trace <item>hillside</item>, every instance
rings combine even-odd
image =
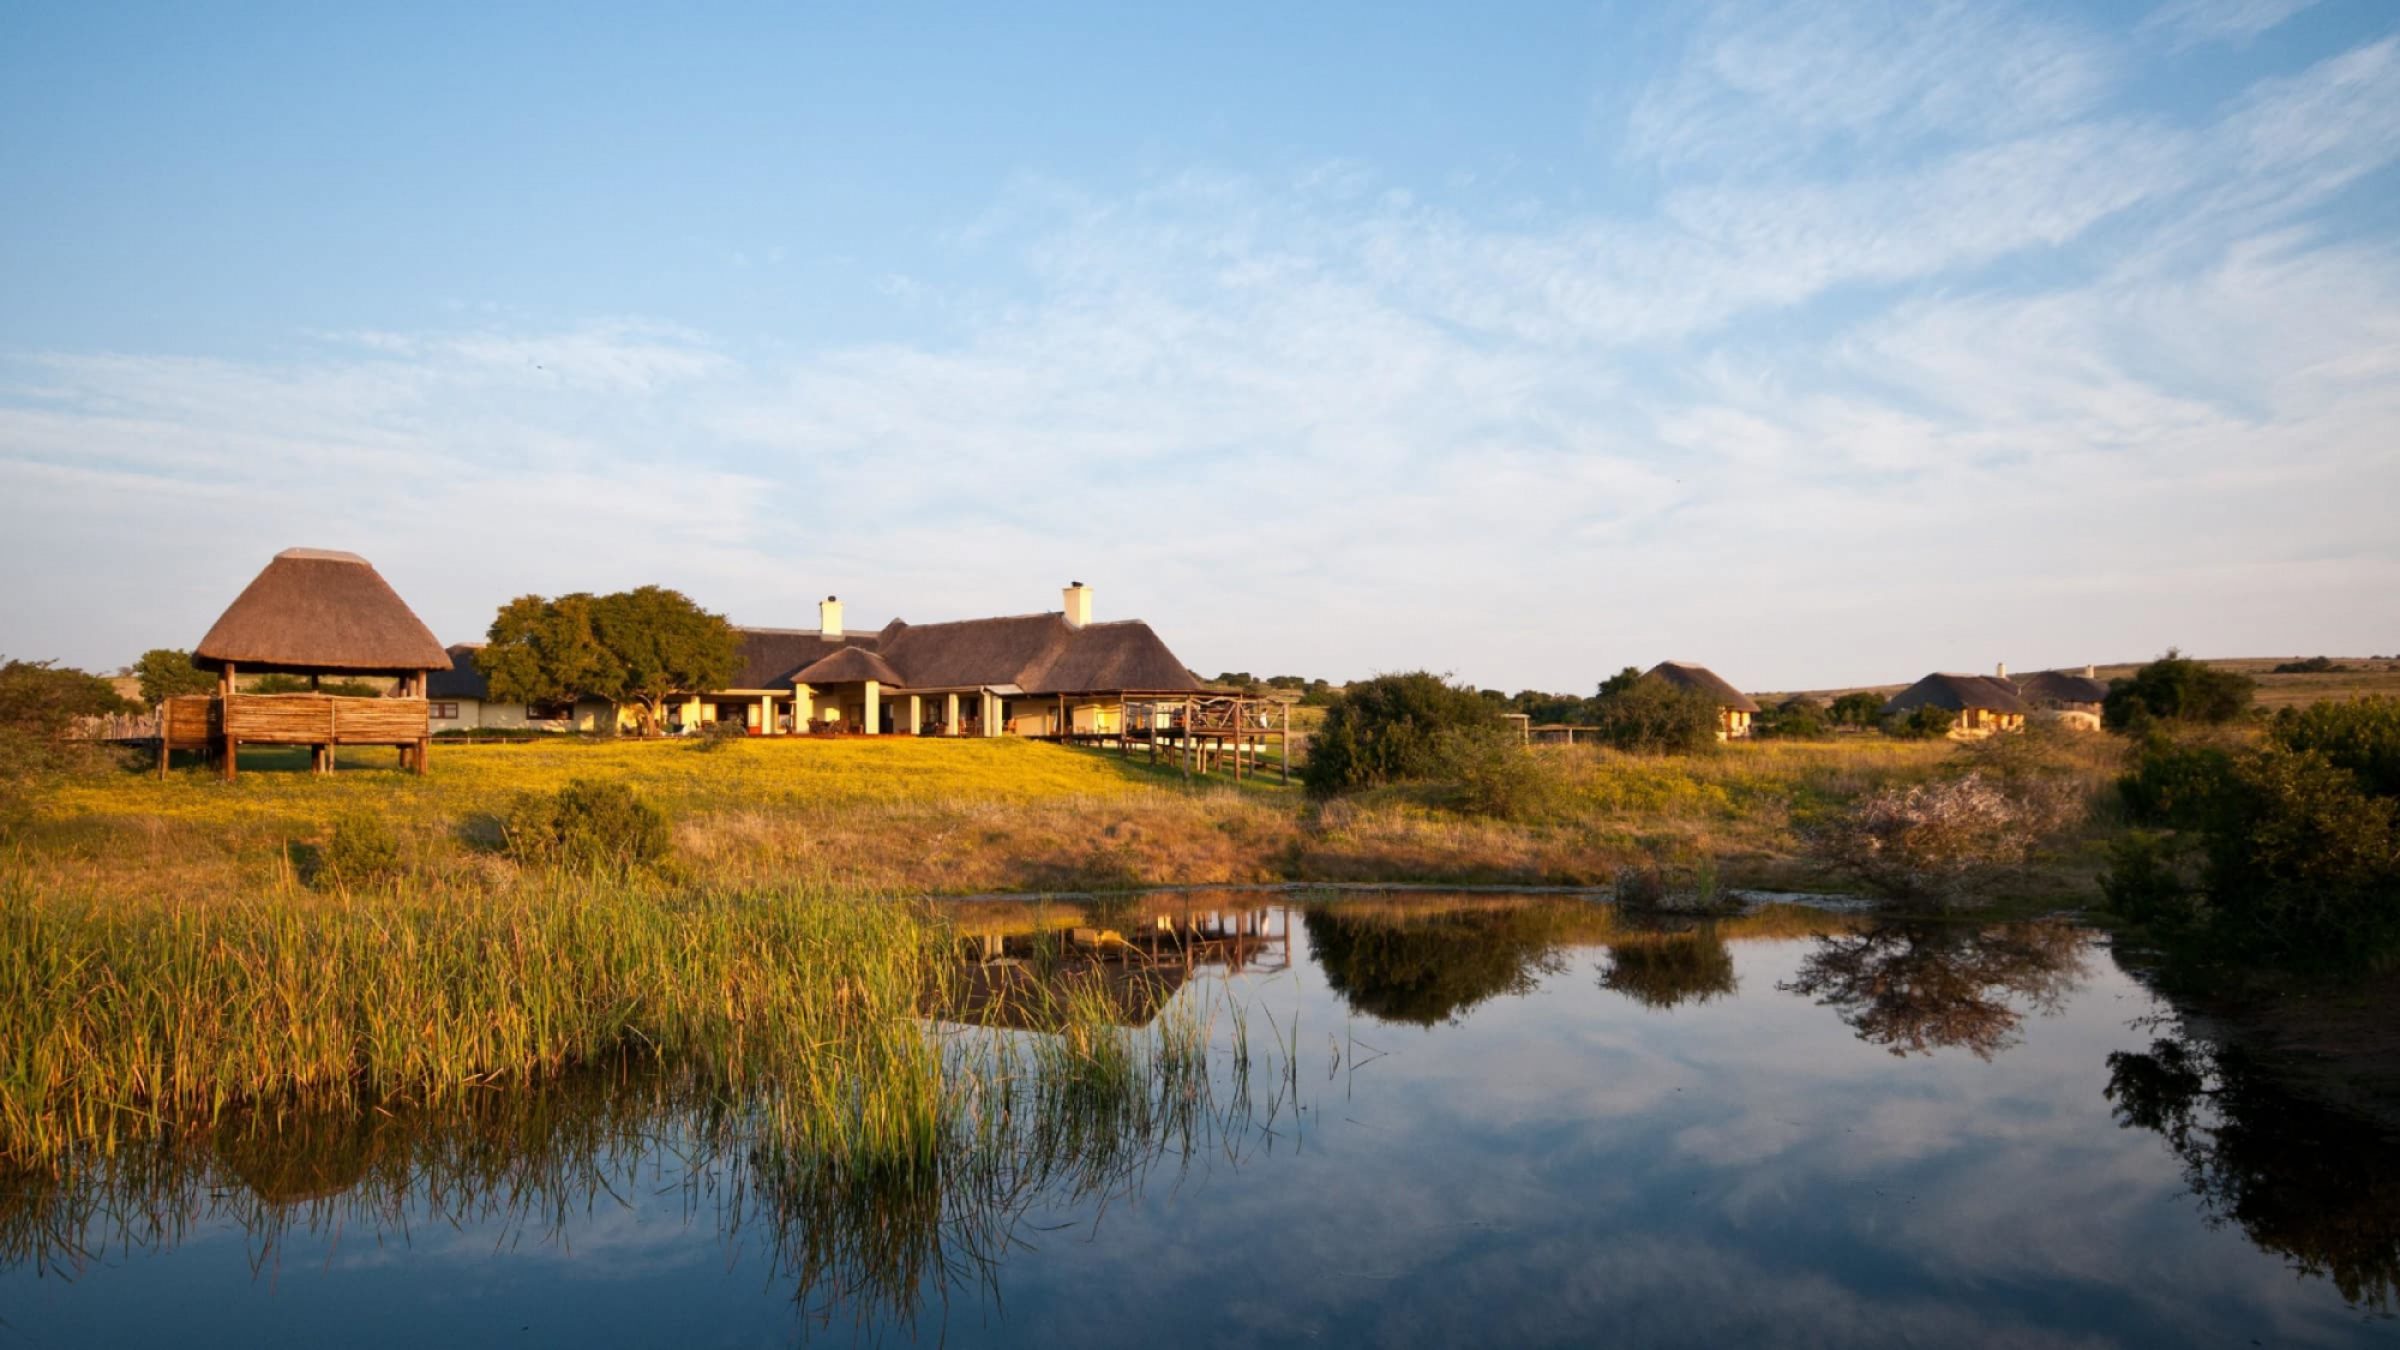
[[[2244,673],[2259,681],[2257,705],[2270,709],[2373,694],[2400,696],[2400,659],[2385,657],[2332,657],[2334,663],[2350,667],[2347,671],[2305,674],[2273,674],[2274,666],[2307,658],[2298,655],[2231,658],[2199,658],[2212,667]],[[1764,705],[1801,695],[1827,702],[1842,695],[1863,690],[1889,696],[1913,684],[1913,679],[1896,683],[1796,691],[1752,692],[1752,696]],[[2103,682],[2131,675],[2144,661],[2097,664],[2094,675]],[[2032,673],[2031,667],[2014,673]]]

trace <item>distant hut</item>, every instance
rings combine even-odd
[[[169,734],[162,737],[161,768],[168,745],[189,744],[197,721],[200,742],[221,750],[225,777],[233,778],[240,743],[310,745],[318,770],[330,770],[335,746],[361,744],[398,745],[404,766],[424,773],[430,734],[426,697],[428,671],[450,669],[452,656],[366,560],[352,553],[290,548],[277,555],[235,600],[194,649],[195,662],[218,671],[220,688],[214,699],[175,700],[185,707],[168,711]],[[340,697],[319,693],[268,695],[240,693],[237,676],[264,673],[390,678],[397,686],[391,698]]]
[[[2022,729],[2029,709],[2014,687],[2003,678],[1960,674],[1938,673],[1928,675],[1884,703],[1882,711],[1885,717],[1903,716],[1921,706],[1941,707],[1956,715],[1949,735],[1955,739],[1982,739],[1998,732]]]
[[[2094,667],[2087,665],[2080,674],[2060,671],[2045,671],[2022,677],[2014,682],[2018,692],[2037,719],[2052,721],[2076,730],[2098,731],[2102,726],[2102,706],[2108,692],[2107,686],[2096,678]]]
[[[1713,701],[1718,710],[1718,740],[1725,740],[1750,737],[1752,716],[1760,711],[1759,705],[1708,668],[1695,664],[1669,661],[1660,663],[1645,674],[1645,678],[1657,678],[1683,689],[1702,694]]]

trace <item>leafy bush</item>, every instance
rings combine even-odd
[[[382,816],[362,810],[337,817],[320,855],[315,880],[318,884],[342,887],[367,885],[399,875],[404,867],[402,841]]]
[[[2303,709],[2286,708],[2277,713],[2269,733],[2274,741],[2294,750],[2321,752],[2332,764],[2356,774],[2363,789],[2377,796],[2400,797],[2400,697],[2374,696],[2340,701],[2321,702]]]
[[[697,730],[694,749],[701,752],[715,752],[730,744],[746,739],[748,735],[748,728],[743,722],[725,718],[720,718],[702,723]]]
[[[2202,828],[2217,818],[2225,785],[2230,779],[2235,753],[2229,744],[2198,738],[2173,736],[2154,728],[2143,740],[2132,770],[2119,780],[2120,796],[2129,817],[2138,824],[2181,829]]]
[[[664,814],[620,783],[578,779],[553,793],[520,794],[504,826],[507,851],[520,862],[576,870],[626,871],[664,861],[671,851],[671,831]]]
[[[1806,740],[1821,739],[1830,734],[1833,719],[1824,704],[1801,695],[1764,710],[1753,717],[1752,736],[1769,739]]]
[[[1929,740],[1947,737],[1957,719],[1951,710],[1929,703],[1919,705],[1904,714],[1896,715],[1885,724],[1886,733],[1901,739]]]
[[[1546,818],[1559,812],[1568,794],[1567,779],[1556,763],[1545,754],[1520,744],[1509,733],[1461,729],[1446,733],[1437,751],[1445,776],[1452,784],[1452,804],[1466,813],[1504,820],[1523,822]]]
[[[2172,648],[2164,657],[2140,668],[2132,677],[2114,681],[2103,704],[2103,723],[2109,730],[2138,733],[2157,723],[2220,724],[2238,719],[2248,708],[2255,692],[2255,681],[2239,673],[2220,670],[2182,656]]]
[[[2178,937],[2289,963],[2381,968],[2400,961],[2400,701],[2375,697],[2279,713],[2253,748],[2152,732],[2135,766],[2120,785],[2130,815],[2162,832],[2120,844],[2104,887],[2118,912]]]
[[[2370,795],[2356,776],[2318,753],[2271,745],[2237,761],[2217,825],[2207,833],[2204,883],[2220,938],[2269,946],[2300,960],[2374,965],[2400,954],[2400,798]]]
[[[1975,772],[1951,780],[1883,790],[1866,798],[1810,835],[1811,851],[1822,860],[1858,878],[1877,893],[1904,899],[1945,901],[1961,898],[1979,872],[2024,860],[2033,838],[2025,811],[1995,781]]]
[[[1504,737],[1505,730],[1489,704],[1473,690],[1426,671],[1377,676],[1354,684],[1334,700],[1312,742],[1300,776],[1310,792],[1320,795],[1396,782],[1435,781],[1446,778],[1460,749],[1472,736]]]
[[[1829,720],[1835,725],[1874,729],[1882,724],[1882,709],[1887,698],[1869,691],[1856,691],[1841,695],[1833,701],[1828,711]]]
[[[2349,673],[2354,669],[2347,664],[2335,662],[2326,656],[2321,655],[2311,658],[2279,663],[2272,668],[2272,673],[2279,674]]]
[[[65,739],[80,719],[129,710],[129,705],[106,679],[50,661],[0,661],[0,783],[66,765],[75,750]]]
[[[1720,711],[1711,697],[1660,679],[1648,678],[1629,666],[1603,684],[1588,713],[1604,742],[1620,750],[1635,753],[1691,753],[1715,746]]]

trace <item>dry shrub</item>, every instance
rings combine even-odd
[[[2056,724],[2036,722],[2016,733],[1993,736],[1963,747],[1958,761],[1965,774],[1983,777],[2011,800],[2017,810],[2019,827],[2037,836],[2046,836],[2082,823],[2090,815],[2093,799],[2115,773],[2122,751],[2113,740],[2070,730]]]
[[[1876,893],[1898,898],[1949,902],[1963,898],[1982,872],[2024,861],[2033,838],[2028,810],[1997,783],[1978,771],[1951,780],[1885,790],[1870,795],[1810,837],[1812,850],[1820,859],[1857,877]]]

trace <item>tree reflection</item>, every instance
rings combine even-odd
[[[2188,1029],[2154,1042],[2148,1051],[2111,1053],[2107,1094],[2119,1125],[2158,1132],[2181,1161],[2186,1179],[2211,1224],[2233,1224],[2260,1248],[2282,1255],[2300,1272],[2329,1279],[2350,1303],[2388,1314],[2400,1292],[2400,1139],[2363,1117],[2316,1098],[2268,1072],[2237,1050],[2205,1040]]]
[[[1686,932],[1633,936],[1611,943],[1599,983],[1653,1010],[1667,1010],[1686,1003],[1703,1003],[1734,993],[1739,988],[1733,955],[1714,924]]]
[[[1383,1021],[1428,1026],[1451,1020],[1494,998],[1532,993],[1542,977],[1564,969],[1561,948],[1583,927],[1606,924],[1607,914],[1593,905],[1527,901],[1497,905],[1462,905],[1432,909],[1387,904],[1310,906],[1303,915],[1310,947],[1329,985],[1352,1009]]]
[[[1902,1056],[1958,1046],[1985,1060],[2016,1043],[2025,1011],[2054,1014],[2086,973],[2083,936],[2069,924],[2030,922],[1980,928],[1962,925],[1886,925],[1855,934],[1822,937],[1795,979],[1779,987],[1833,1008],[1861,1039]]]

